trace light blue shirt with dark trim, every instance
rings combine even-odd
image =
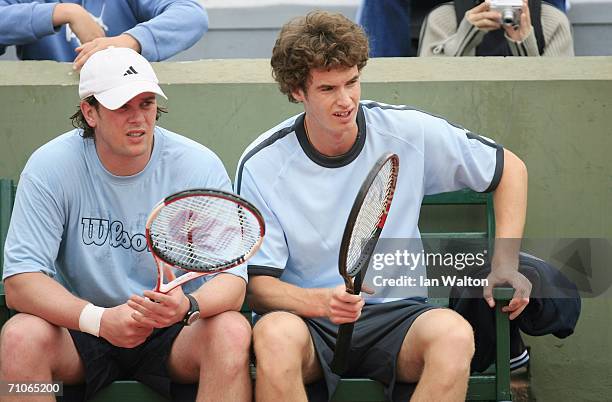
[[[310,144],[304,130],[304,114],[292,117],[261,135],[245,150],[239,162],[236,175],[235,190],[258,207],[265,218],[266,234],[262,248],[249,262],[248,275],[271,275],[288,283],[307,288],[334,287],[344,282],[338,272],[338,254],[345,225],[354,200],[365,177],[381,155],[391,152],[399,156],[400,165],[396,191],[381,238],[406,239],[420,239],[418,224],[421,203],[425,195],[470,188],[479,192],[494,191],[501,178],[504,160],[502,147],[489,139],[472,133],[441,118],[404,106],[389,105],[370,101],[362,101],[357,115],[358,133],[356,142],[346,154],[331,158],[318,153]],[[402,290],[402,297],[427,297],[427,289],[421,287]],[[370,302],[388,301],[396,298],[390,288],[377,294]],[[425,265],[414,268],[411,275],[425,276]]]

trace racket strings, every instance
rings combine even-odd
[[[395,175],[395,167],[392,160],[388,160],[379,171],[367,192],[360,210],[358,214],[352,231],[347,254],[347,272],[350,276],[354,276],[356,270],[359,270],[360,262],[360,258],[365,255],[369,256],[372,253],[363,253],[363,251],[368,245],[369,241],[373,236],[380,223],[382,215],[387,211],[394,187]]]
[[[261,236],[261,227],[256,217],[244,207],[230,200],[218,197],[202,196],[192,196],[180,199],[163,207],[151,225],[151,237],[153,241],[153,246],[162,257],[176,265],[185,268],[195,270],[209,270],[214,267],[221,267],[238,259],[249,253],[257,244]]]

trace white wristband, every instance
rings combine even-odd
[[[96,306],[90,303],[85,306],[81,312],[79,319],[79,327],[81,331],[91,334],[99,338],[99,333],[102,316],[106,308]]]

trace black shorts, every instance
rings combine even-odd
[[[136,380],[145,384],[168,398],[171,396],[171,382],[167,368],[167,362],[174,341],[183,327],[179,322],[169,327],[155,330],[144,343],[134,348],[123,348],[112,345],[104,339],[80,331],[68,330],[71,336],[85,368],[85,385],[84,400],[88,400],[104,387],[116,380]]]
[[[355,324],[348,364],[349,368],[344,377],[367,378],[376,380],[383,384],[387,400],[392,400],[396,381],[396,371],[397,357],[404,339],[408,330],[416,318],[424,312],[436,307],[419,300],[402,300],[387,303],[367,305],[363,308],[361,317]],[[326,318],[305,318],[322,368],[324,385],[320,384],[314,384],[308,387],[309,400],[329,400],[334,393],[339,381],[340,377],[331,371],[330,367],[333,356],[338,326],[332,323]]]

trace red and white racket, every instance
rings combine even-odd
[[[244,262],[256,253],[262,243],[265,230],[264,221],[259,211],[251,204],[237,195],[219,190],[199,189],[189,189],[169,196],[155,206],[146,223],[146,237],[148,246],[155,259],[158,275],[155,291],[166,293],[190,280],[206,275],[226,270]],[[171,277],[169,283],[164,283],[164,271],[171,273],[171,267],[176,267],[189,272],[176,278]]]

